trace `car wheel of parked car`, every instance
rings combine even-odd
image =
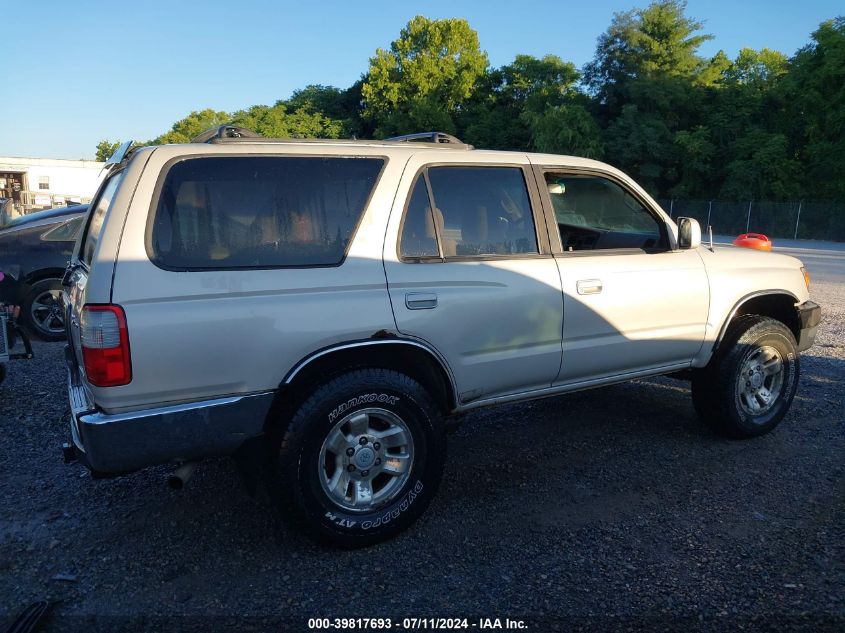
[[[731,324],[718,352],[708,367],[694,373],[692,381],[693,402],[698,414],[718,432],[729,437],[743,439],[762,435],[774,429],[784,417],[795,395],[799,379],[800,363],[793,333],[782,323],[771,318],[755,315],[745,315],[738,318]]]
[[[60,279],[45,279],[34,284],[24,298],[21,313],[24,324],[35,334],[42,339],[50,341],[57,341],[65,338],[64,316],[62,311],[60,298],[62,288]]]
[[[446,442],[442,417],[430,396],[419,383],[398,372],[382,369],[360,369],[338,376],[317,389],[293,415],[278,451],[278,463],[274,471],[270,490],[300,522],[308,535],[336,546],[352,548],[369,545],[392,537],[410,525],[425,510],[438,488],[445,462]]]

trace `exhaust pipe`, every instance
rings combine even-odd
[[[167,482],[168,486],[173,490],[181,490],[191,477],[197,465],[197,462],[186,462],[180,466],[168,477]]]

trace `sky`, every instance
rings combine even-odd
[[[88,0],[47,0],[20,2],[0,0],[3,11],[3,65],[6,70],[0,101],[0,156],[92,159],[99,140],[146,140],[156,137],[189,112],[206,108],[229,111],[288,98],[294,90],[312,83],[348,87],[362,75],[377,47],[387,48],[410,18],[418,14],[431,18],[463,17],[477,32],[494,68],[511,62],[516,54],[554,54],[581,67],[594,56],[597,37],[609,26],[614,13],[645,5],[649,0],[568,0],[521,2],[495,0],[407,1],[398,0],[294,2],[265,0],[146,0],[139,2]],[[807,43],[820,22],[845,12],[840,0],[688,0],[687,15],[705,22],[704,31],[715,36],[699,50],[708,57],[723,49],[732,59],[742,47],[775,49],[790,55]]]

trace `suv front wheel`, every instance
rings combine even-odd
[[[338,376],[317,389],[295,413],[281,442],[271,490],[303,525],[307,534],[332,545],[351,548],[369,545],[392,537],[407,527],[423,513],[437,490],[445,462],[446,447],[444,425],[436,404],[420,384],[403,374],[387,369],[361,369]]]
[[[796,392],[799,378],[800,364],[793,333],[782,323],[774,319],[757,315],[744,315],[736,319],[730,326],[723,342],[710,364],[693,375],[692,384],[693,403],[699,416],[720,434],[741,439],[763,435],[776,427],[787,413]]]

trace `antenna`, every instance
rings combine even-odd
[[[716,252],[714,251],[713,240],[713,236],[712,225],[708,224],[709,242],[709,247],[711,251],[712,252]]]

